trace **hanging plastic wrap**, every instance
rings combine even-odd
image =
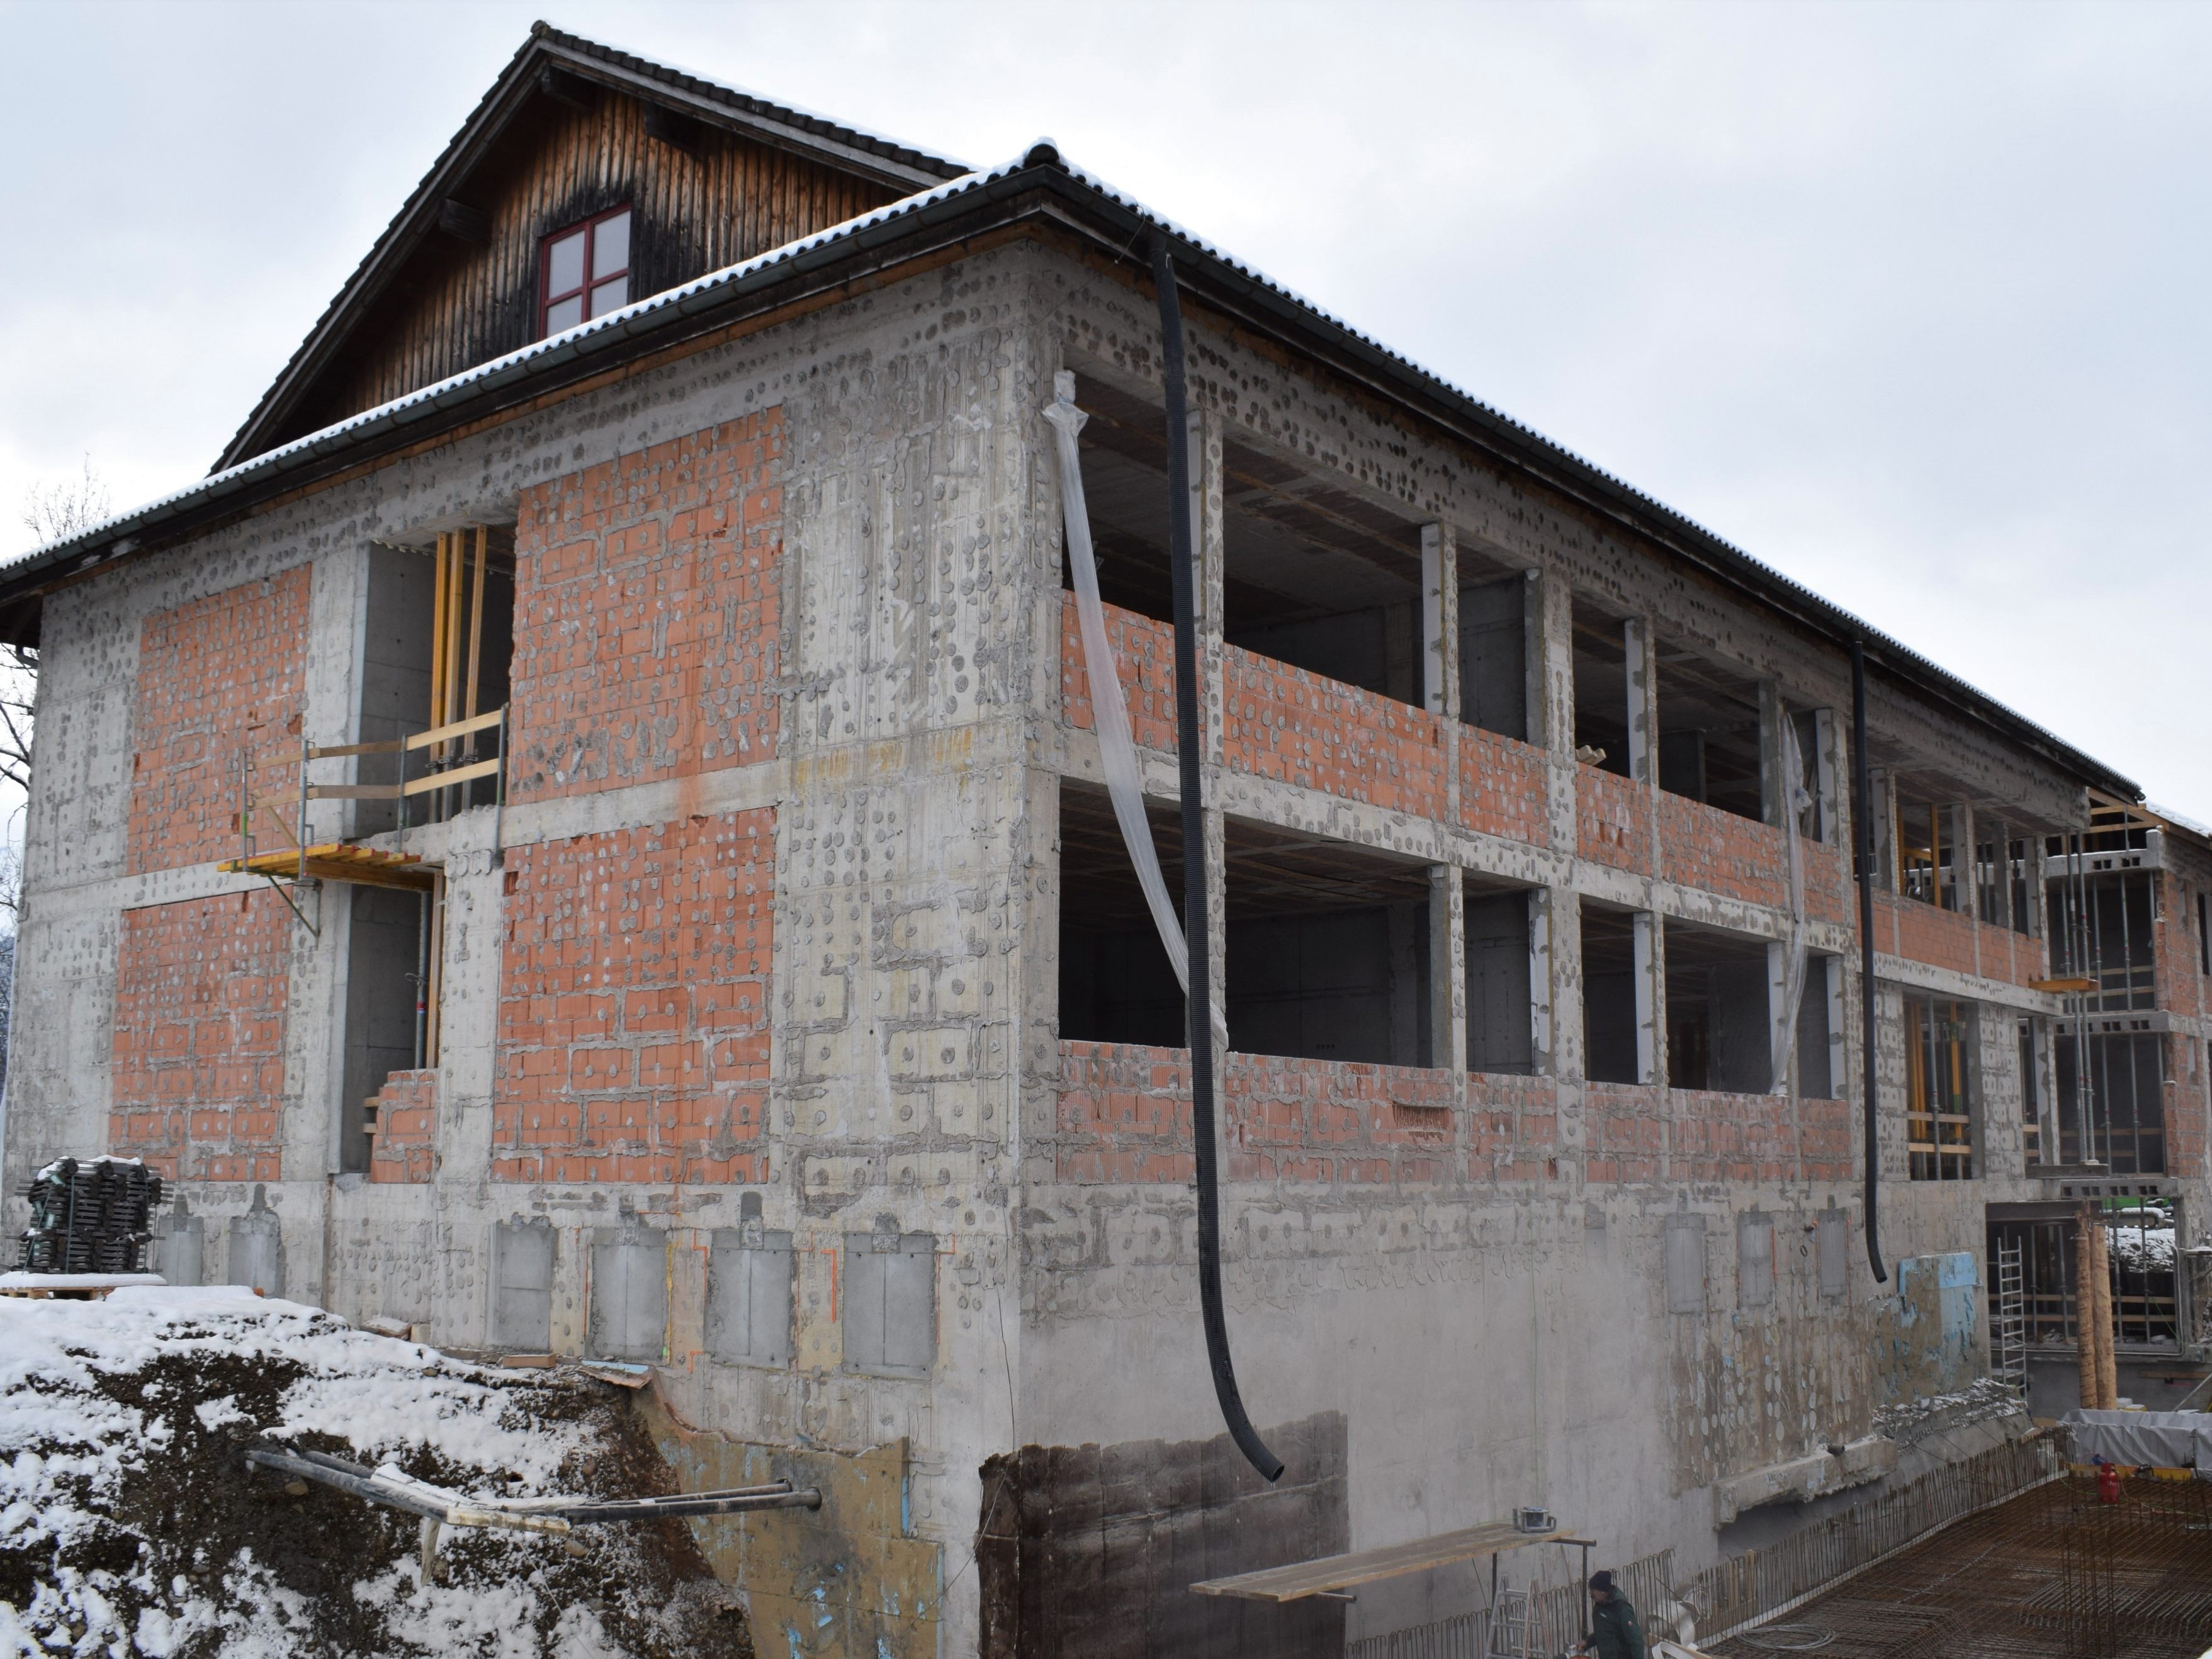
[[[1088,417],[1073,402],[1074,374],[1063,371],[1054,376],[1055,399],[1042,412],[1054,430],[1066,530],[1066,553],[1076,599],[1096,734],[1100,746],[1102,768],[1116,819],[1141,890],[1179,986],[1188,995],[1188,950],[1181,921],[1170,902],[1146,812],[1138,759],[1121,685],[1105,627],[1081,471],[1079,435]],[[1217,1011],[1212,1027],[1217,1046],[1226,1048],[1226,1025]]]

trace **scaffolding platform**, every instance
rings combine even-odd
[[[269,878],[296,880],[308,878],[425,891],[431,888],[437,871],[415,854],[386,851],[343,842],[328,842],[308,847],[302,851],[288,849],[252,854],[221,861],[216,867],[221,872],[259,875]]]

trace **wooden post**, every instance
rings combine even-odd
[[[2092,1222],[2096,1255],[2094,1279],[2098,1317],[2099,1408],[2106,1411],[2118,1410],[2117,1367],[2109,1244],[2110,1230],[2100,1216]]]
[[[476,533],[472,594],[470,608],[470,635],[463,719],[473,718],[477,710],[486,580],[488,526],[478,526]]]
[[[2100,1409],[2101,1372],[2097,1337],[2098,1299],[2094,1285],[2098,1257],[2093,1232],[2097,1226],[2090,1205],[2085,1200],[2077,1212],[2075,1237],[2075,1291],[2080,1400],[2082,1409]]]

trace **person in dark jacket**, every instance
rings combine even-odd
[[[1647,1659],[1645,1638],[1634,1607],[1614,1583],[1611,1571],[1601,1570],[1591,1577],[1589,1586],[1593,1602],[1592,1634],[1584,1650],[1599,1659]]]

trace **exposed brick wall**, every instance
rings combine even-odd
[[[1541,847],[1549,843],[1547,784],[1544,753],[1533,745],[1465,725],[1460,733],[1461,821],[1465,828]]]
[[[757,1146],[765,1127],[769,1061],[775,811],[766,808],[509,849],[493,1127],[495,1179],[529,1182],[754,1182],[768,1179],[768,1155]]]
[[[1797,1143],[1787,1096],[1671,1091],[1674,1112],[1669,1163],[1671,1179],[1696,1182],[1773,1182],[1794,1178]]]
[[[264,890],[125,910],[117,971],[110,1151],[139,1158],[172,1179],[273,1182],[281,1179],[280,1120],[284,1086],[284,1042],[292,917],[280,896]]]
[[[1662,790],[1656,796],[1662,878],[1777,908],[1789,905],[1788,850],[1781,829]],[[1842,848],[1798,836],[1806,913],[1813,920],[1846,923],[1856,915]]]
[[[133,774],[127,830],[126,867],[134,873],[211,860],[236,854],[240,754],[250,748],[255,756],[255,795],[275,796],[295,787],[312,583],[312,568],[302,566],[147,617],[143,625],[132,727]],[[289,844],[264,814],[256,824],[261,850]]]
[[[1586,1176],[1593,1183],[1650,1182],[1659,1180],[1666,1144],[1665,1121],[1661,1091],[1649,1086],[1591,1082],[1585,1086]]]
[[[1140,745],[1171,752],[1177,749],[1172,626],[1109,604],[1103,604],[1103,622],[1122,688],[1134,741]],[[1074,595],[1063,593],[1061,638],[1061,688],[1063,720],[1073,727],[1093,729],[1090,686]]]
[[[1226,645],[1222,653],[1224,762],[1232,769],[1414,815],[1440,818],[1447,808],[1444,723],[1425,710]]]
[[[2020,934],[2010,928],[1981,924],[1969,915],[1945,910],[1921,901],[1880,892],[1875,893],[1875,935],[1878,950],[1905,959],[2016,984],[2025,984],[2045,975],[2045,942]]]
[[[1636,871],[1647,871],[1650,860],[1651,791],[1645,786],[1584,763],[1577,766],[1578,853],[1591,861]]]
[[[2176,1013],[2199,1017],[2204,1012],[2207,981],[2201,971],[2193,889],[2168,871],[2155,873],[2154,970],[2158,1006]]]
[[[1222,1079],[1228,1178],[1361,1184],[1439,1183],[1452,1179],[1455,1158],[1455,1081],[1446,1071],[1231,1054]],[[1057,1160],[1059,1179],[1073,1183],[1188,1182],[1193,1176],[1188,1072],[1182,1049],[1063,1041]],[[1540,1134],[1551,1151],[1553,1085],[1546,1079],[1483,1076],[1470,1079],[1469,1158],[1481,1178],[1513,1175],[1515,1134]]]
[[[432,1175],[436,1115],[436,1070],[424,1069],[392,1072],[371,1101],[373,1117],[368,1129],[373,1142],[369,1178],[374,1182],[428,1183]]]
[[[519,511],[513,693],[513,798],[522,801],[678,777],[772,758],[777,738],[783,433],[781,410],[770,410],[586,470],[525,493]]]

